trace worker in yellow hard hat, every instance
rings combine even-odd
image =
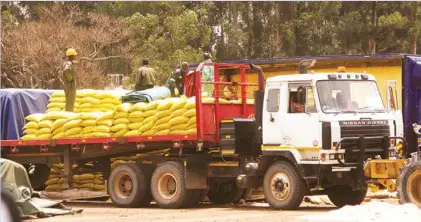
[[[66,61],[64,62],[63,69],[63,75],[64,87],[66,104],[65,107],[65,111],[68,111],[73,112],[76,94],[76,77],[73,65],[75,62],[76,57],[78,54],[75,49],[71,48],[69,48],[66,52]]]

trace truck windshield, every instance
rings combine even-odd
[[[362,112],[381,112],[385,111],[384,105],[381,98],[377,85],[375,81],[347,80],[338,80],[330,81],[323,80],[316,83],[322,111],[326,113],[332,113],[353,112],[357,113]]]

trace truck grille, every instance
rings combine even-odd
[[[348,137],[358,137],[362,136],[367,137],[379,137],[390,136],[390,132],[389,125],[358,125],[356,126],[341,126],[341,138]],[[381,155],[385,159],[383,150],[381,146],[382,142],[382,139],[364,139],[365,148],[365,152],[366,158],[373,158],[377,155]],[[358,158],[358,140],[354,141],[344,141],[341,145],[341,149],[345,149],[345,162],[357,162]]]

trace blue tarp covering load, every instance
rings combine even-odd
[[[26,89],[0,89],[0,124],[1,140],[13,140],[18,139],[24,134],[22,129],[25,123],[25,116],[35,113],[44,113],[46,110],[50,96],[55,90]]]
[[[421,56],[405,56],[404,60],[403,71],[403,107],[404,129],[404,133],[408,143],[410,149],[415,149],[409,152],[414,152],[417,146],[417,139],[415,134],[412,128],[412,124],[415,123],[421,124],[421,105],[420,107],[421,99]]]
[[[122,101],[125,102],[134,103],[141,102],[145,102],[147,103],[156,100],[164,99],[170,97],[171,97],[171,93],[169,89],[166,87],[157,87],[153,88],[141,91],[135,91],[125,94],[127,95],[122,96]]]

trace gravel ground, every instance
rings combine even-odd
[[[148,208],[127,209],[114,207],[109,203],[67,203],[64,205],[77,209],[84,209],[81,214],[62,216],[42,219],[26,220],[35,222],[54,221],[65,222],[74,221],[101,222],[110,221],[114,222],[141,221],[175,221],[192,222],[201,221],[205,222],[216,221],[258,221],[297,222],[314,221],[321,218],[319,221],[326,221],[327,214],[336,212],[337,208],[326,204],[316,204],[303,202],[299,210],[293,211],[285,211],[273,210],[265,203],[248,203],[241,205],[222,205],[202,204],[195,208],[183,209],[161,209],[153,204]],[[396,205],[396,200],[389,199],[383,200],[376,200],[376,202],[381,202],[392,203],[387,207]],[[352,210],[347,209],[349,215]],[[338,213],[332,215],[337,218]],[[354,210],[356,214],[361,211]],[[384,209],[385,212],[389,209]],[[365,203],[364,206],[369,204]]]

